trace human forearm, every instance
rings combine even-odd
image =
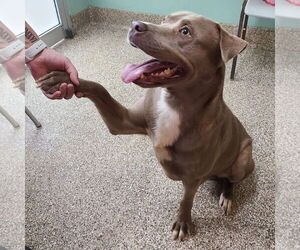
[[[32,45],[37,41],[41,39],[40,38],[37,34],[27,22],[25,22],[25,47],[26,49],[30,47]]]

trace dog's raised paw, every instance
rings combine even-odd
[[[232,200],[228,198],[225,197],[223,193],[221,195],[220,194],[219,205],[222,209],[225,215],[230,215],[232,211]]]
[[[71,83],[69,76],[66,72],[56,71],[54,71],[50,73],[43,76],[36,81],[38,85],[37,87],[41,88],[44,92],[48,94],[52,94],[57,91],[59,90],[61,84],[64,83],[68,84]]]
[[[183,222],[177,221],[173,223],[172,230],[172,239],[175,240],[183,241],[186,238],[192,234],[192,227],[193,229],[192,223],[181,221]]]

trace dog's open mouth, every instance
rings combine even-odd
[[[126,83],[133,82],[139,84],[149,85],[154,84],[162,84],[167,82],[173,79],[182,77],[184,74],[184,69],[177,64],[171,62],[161,61],[157,59],[152,59],[141,64],[130,64],[125,67],[122,74],[122,80]]]

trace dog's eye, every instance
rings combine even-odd
[[[185,27],[181,29],[180,28],[179,32],[184,35],[189,35],[190,34],[190,30],[186,27]]]

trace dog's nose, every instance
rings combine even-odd
[[[136,30],[138,32],[143,32],[147,31],[147,24],[144,23],[139,21],[133,21],[132,24],[132,28]]]

